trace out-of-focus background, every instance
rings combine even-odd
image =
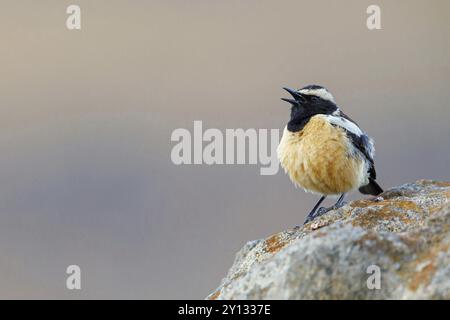
[[[81,8],[82,30],[73,32],[66,29],[66,9],[73,1],[1,1],[0,17],[0,298],[203,298],[216,287],[232,263],[235,253],[246,241],[261,238],[301,223],[318,198],[295,188],[281,170],[274,176],[260,176],[258,165],[174,165],[170,159],[172,131],[177,128],[192,130],[193,120],[202,120],[204,128],[283,128],[289,116],[288,105],[278,99],[286,95],[281,86],[299,87],[313,83],[322,84],[331,90],[342,109],[353,118],[376,140],[379,181],[385,188],[423,178],[449,180],[450,94],[450,2],[445,0],[420,0],[376,1],[381,8],[382,30],[368,31],[366,8],[375,1],[287,1],[241,0],[218,1],[196,0],[147,1],[77,0]],[[65,286],[67,265],[78,264],[82,271],[82,291],[68,291]]]

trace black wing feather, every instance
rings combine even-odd
[[[370,164],[369,173],[369,177],[375,180],[376,178],[376,174],[373,157],[372,156],[370,150],[370,143],[369,138],[368,136],[364,134],[360,136],[357,135],[347,130],[346,129],[346,134],[350,139],[353,145],[363,154]]]
[[[384,191],[378,184],[375,180],[376,178],[376,173],[373,156],[373,147],[372,143],[367,135],[363,133],[361,136],[359,136],[343,128],[350,140],[357,150],[361,152],[370,164],[368,174],[369,172],[369,182],[367,185],[359,187],[359,191],[364,194],[378,195]],[[340,111],[340,116],[353,123],[359,127],[356,122],[346,115]]]

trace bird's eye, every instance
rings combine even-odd
[[[311,96],[310,100],[313,101],[319,101],[319,98],[315,96]]]

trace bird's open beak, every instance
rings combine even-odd
[[[294,99],[281,98],[281,100],[288,102],[293,106],[299,106],[301,103],[305,101],[305,99],[302,94],[295,90],[290,88],[284,87],[282,88],[287,91]]]

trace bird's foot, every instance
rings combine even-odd
[[[347,202],[343,201],[339,204],[335,204],[331,209],[336,210],[334,209],[338,209],[348,204]]]
[[[340,203],[339,203],[327,208],[325,207],[320,207],[316,212],[309,214],[307,218],[304,223],[304,225],[325,214],[332,210],[335,210],[340,208],[346,205],[348,203],[343,201]]]
[[[315,216],[316,217],[320,216],[330,211],[338,209],[346,205],[348,203],[343,201],[340,203],[336,203],[336,204],[332,206],[327,208],[323,207],[319,208]]]
[[[332,209],[330,208],[321,207],[314,212],[310,213],[303,224],[304,225],[323,215],[328,212],[328,211]]]
[[[317,217],[321,216],[325,214],[329,211],[333,209],[332,207],[327,208],[325,207],[320,207],[317,211],[315,215],[315,217]]]
[[[303,224],[304,225],[305,225],[310,222],[314,220],[314,216],[308,216],[305,220]]]

